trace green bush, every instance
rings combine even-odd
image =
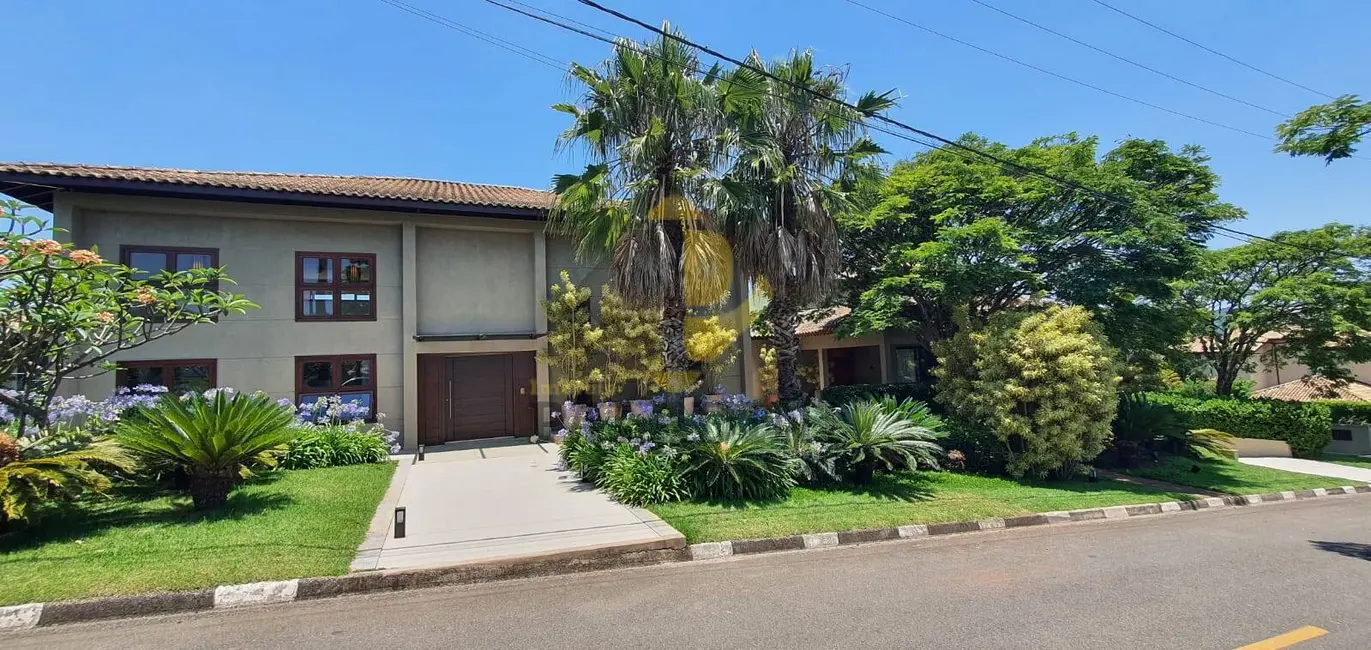
[[[684,472],[693,496],[698,498],[724,500],[768,500],[785,498],[796,483],[796,460],[781,446],[774,431],[765,424],[745,425],[721,419],[710,419],[698,434],[698,440],[689,440],[689,456]]]
[[[965,471],[984,475],[1002,475],[1006,473],[1009,456],[1009,450],[1005,443],[986,427],[967,423],[951,417],[944,424],[947,434],[941,443],[948,452],[959,451],[963,456],[963,467]]]
[[[934,402],[934,386],[930,383],[899,382],[901,383],[865,384],[830,386],[822,390],[822,400],[829,405],[837,407],[851,402],[889,397],[897,401],[909,399],[937,408]]]
[[[1008,473],[1018,478],[1026,474],[1039,477],[1071,470],[1080,463],[1091,461],[1106,447],[1117,406],[1117,389],[1120,379],[1111,349],[1085,309],[1074,307],[1051,306],[1036,313],[1000,313],[983,328],[964,323],[957,335],[934,346],[939,360],[937,398],[954,416],[992,431],[1009,449]]]
[[[897,403],[888,398],[884,401],[857,401],[835,408],[820,406],[810,410],[814,420],[815,440],[822,445],[822,454],[829,459],[843,478],[857,485],[871,484],[877,470],[888,472],[917,468],[920,464],[936,468],[944,450],[935,442],[940,436],[941,420],[929,413],[926,406],[912,400]]]
[[[1330,416],[1333,424],[1371,424],[1371,402],[1365,401],[1333,400],[1320,400],[1315,403],[1326,405],[1330,410]]]
[[[678,454],[651,453],[638,451],[627,445],[619,445],[607,454],[598,472],[595,483],[617,501],[626,505],[639,506],[675,501],[686,498],[689,494],[677,460]]]
[[[389,445],[378,433],[359,429],[350,425],[303,425],[295,438],[288,444],[286,452],[281,456],[280,465],[286,469],[309,469],[336,466],[386,462],[389,457]]]
[[[1215,379],[1199,380],[1189,378],[1167,392],[1186,397],[1209,399],[1217,398],[1217,385]],[[1256,388],[1256,382],[1251,380],[1238,379],[1233,382],[1230,398],[1237,399],[1250,399]]]
[[[1121,396],[1118,412],[1112,426],[1113,440],[1107,453],[1101,456],[1102,462],[1123,468],[1132,467],[1137,458],[1145,454],[1175,454],[1201,458],[1231,455],[1231,435],[1219,430],[1210,428],[1188,429],[1185,419],[1174,406],[1152,400],[1144,393],[1130,393]]]
[[[1197,399],[1166,393],[1150,393],[1147,398],[1152,402],[1172,406],[1189,429],[1214,429],[1242,438],[1252,438],[1286,441],[1296,456],[1307,458],[1317,457],[1332,440],[1331,433],[1332,420],[1329,406],[1317,403],[1286,402],[1274,400]]]

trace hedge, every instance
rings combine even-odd
[[[1162,393],[1149,393],[1149,401],[1174,407],[1189,429],[1209,428],[1223,431],[1238,437],[1286,441],[1295,456],[1308,458],[1317,457],[1332,440],[1331,430],[1333,419],[1328,405],[1312,402],[1289,402],[1274,400],[1201,399]]]
[[[854,401],[890,396],[898,400],[909,398],[926,404],[936,412],[941,412],[941,407],[933,400],[934,390],[932,383],[922,383],[905,382],[901,383],[865,384],[830,386],[824,389],[821,396],[823,401],[835,407]]]
[[[1325,400],[1315,402],[1328,406],[1331,412],[1332,422],[1336,424],[1371,424],[1371,401]]]

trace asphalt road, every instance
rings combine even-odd
[[[1099,522],[739,558],[718,561],[309,602],[270,607],[41,629],[0,636],[0,648],[117,648],[415,648],[869,648],[1233,649],[1309,625],[1328,630],[1328,635],[1299,644],[1296,650],[1371,649],[1371,497],[1351,497],[1109,522]]]

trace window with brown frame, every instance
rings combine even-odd
[[[181,359],[179,360],[158,360],[124,361],[117,362],[116,381],[118,387],[131,389],[137,386],[147,384],[163,386],[170,392],[178,394],[190,391],[198,392],[217,387],[217,364],[215,359]]]
[[[147,280],[165,271],[177,272],[218,267],[219,249],[159,246],[127,245],[120,248],[121,263],[134,270],[132,277],[139,280]],[[207,291],[218,291],[219,285],[216,281],[203,286]],[[153,318],[161,323],[161,316]],[[134,313],[140,313],[135,308]]]
[[[375,299],[376,286],[375,269],[376,256],[372,254],[351,253],[296,252],[296,321],[363,321],[376,320]]]
[[[333,395],[338,395],[346,402],[352,402],[367,409],[371,418],[376,415],[375,354],[362,355],[344,355],[296,357],[296,402],[303,407]]]

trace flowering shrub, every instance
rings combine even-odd
[[[68,427],[79,426],[92,434],[101,435],[110,433],[121,418],[129,414],[135,407],[152,405],[168,389],[159,385],[143,384],[130,388],[121,386],[112,396],[100,401],[94,401],[83,395],[51,398],[46,426],[62,425]],[[0,425],[13,425],[15,421],[14,413],[0,403]],[[40,428],[37,423],[26,423],[23,435],[33,437],[38,435]],[[0,390],[4,394],[16,400],[21,399],[15,390]]]
[[[282,399],[277,402],[283,406],[295,408],[297,414],[297,418],[300,422],[337,424],[364,421],[371,416],[370,409],[354,400],[347,400],[338,394],[319,398],[311,403],[295,405],[288,399]],[[384,419],[384,413],[377,413],[376,420]]]
[[[280,466],[286,469],[307,469],[336,466],[387,462],[393,444],[383,434],[384,430],[378,432],[368,425],[350,424],[297,424],[298,435],[287,445],[287,449],[280,459]]]

